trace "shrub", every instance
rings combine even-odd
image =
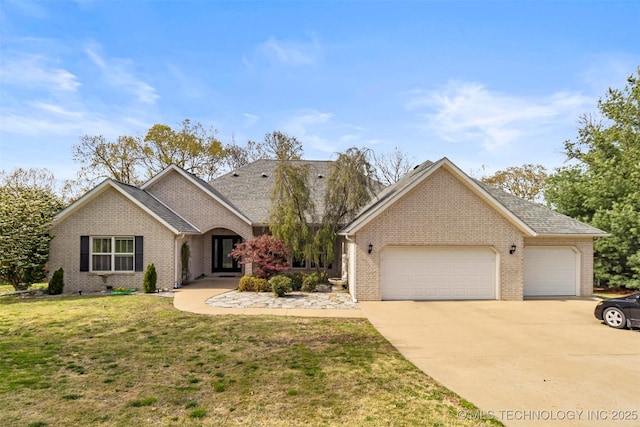
[[[309,274],[304,276],[302,286],[302,291],[307,292],[313,292],[315,291],[318,284],[319,283],[318,274],[314,272],[314,273]]]
[[[64,286],[64,272],[62,267],[54,272],[53,276],[49,283],[48,288],[48,294],[53,295],[57,295],[62,294]]]
[[[267,290],[267,280],[262,278],[248,275],[244,275],[240,280],[238,290],[240,292],[263,292]]]
[[[270,282],[273,291],[278,297],[282,297],[286,295],[291,289],[291,285],[292,281],[290,278],[283,275],[278,275],[271,278],[269,282]]]
[[[152,293],[156,291],[157,273],[153,263],[148,265],[144,275],[143,284],[143,292],[148,293]]]
[[[291,290],[294,291],[300,291],[302,287],[303,281],[303,275],[300,273],[289,273],[284,275],[288,277],[291,279]]]
[[[329,282],[329,276],[326,271],[321,271],[318,279],[319,283],[324,284],[328,284]]]
[[[255,274],[260,277],[268,279],[276,275],[289,269],[288,260],[290,253],[290,249],[280,240],[270,235],[265,234],[247,241],[236,244],[230,255],[241,264],[253,264]]]
[[[181,274],[182,280],[181,284],[184,286],[189,284],[190,278],[189,264],[190,256],[190,249],[188,243],[184,242],[181,247],[181,256],[182,272]]]

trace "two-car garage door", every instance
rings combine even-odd
[[[490,247],[420,247],[408,246],[406,247],[388,247],[381,252],[382,300],[451,300],[496,299],[496,254]]]

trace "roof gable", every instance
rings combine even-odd
[[[107,178],[102,182],[55,216],[53,220],[54,225],[98,197],[107,190],[111,188],[115,190],[165,226],[175,234],[200,234],[199,230],[160,201],[147,192],[136,187]]]
[[[176,173],[184,177],[195,186],[233,213],[250,226],[253,222],[237,207],[226,197],[208,183],[200,178],[173,164],[172,164],[145,183],[139,188],[146,190],[159,181],[167,177],[172,173]]]
[[[365,207],[355,219],[340,231],[340,235],[351,235],[357,232],[388,207],[401,198],[439,169],[443,168],[451,173],[526,235],[531,237],[540,235],[553,236],[575,235],[586,236],[606,236],[607,233],[551,210],[509,194],[501,190],[487,185],[471,178],[463,172],[446,157],[435,163],[427,161],[418,166],[399,181],[379,193],[369,205]]]

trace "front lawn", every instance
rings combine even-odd
[[[146,295],[75,297],[24,299],[4,297],[0,301],[0,425],[5,426],[185,426],[230,425],[282,426],[333,425],[359,426],[402,425],[459,426],[502,425],[495,420],[459,419],[458,411],[474,412],[473,406],[436,383],[403,358],[366,320],[320,319],[267,316],[207,316],[184,313],[174,309],[170,299]]]

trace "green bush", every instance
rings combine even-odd
[[[143,284],[143,292],[148,293],[152,293],[156,291],[157,273],[153,263],[148,265],[144,275]]]
[[[315,291],[318,284],[319,283],[318,274],[314,272],[315,273],[308,274],[304,276],[302,286],[302,291],[307,292],[313,292]]]
[[[239,284],[238,291],[241,292],[263,292],[267,290],[267,280],[256,276],[245,275],[241,277]]]
[[[286,295],[291,289],[291,285],[292,281],[289,277],[282,275],[278,275],[273,277],[268,281],[271,285],[273,291],[278,297],[282,297]]]
[[[322,271],[321,273],[320,271],[319,279],[318,279],[320,284],[329,284],[329,276],[326,271]]]
[[[48,285],[48,291],[47,289],[48,294],[53,295],[57,295],[62,294],[64,286],[64,274],[63,267],[55,271]]]
[[[288,277],[291,279],[291,290],[294,291],[300,291],[302,287],[303,281],[303,275],[300,273],[288,273],[284,275]]]

